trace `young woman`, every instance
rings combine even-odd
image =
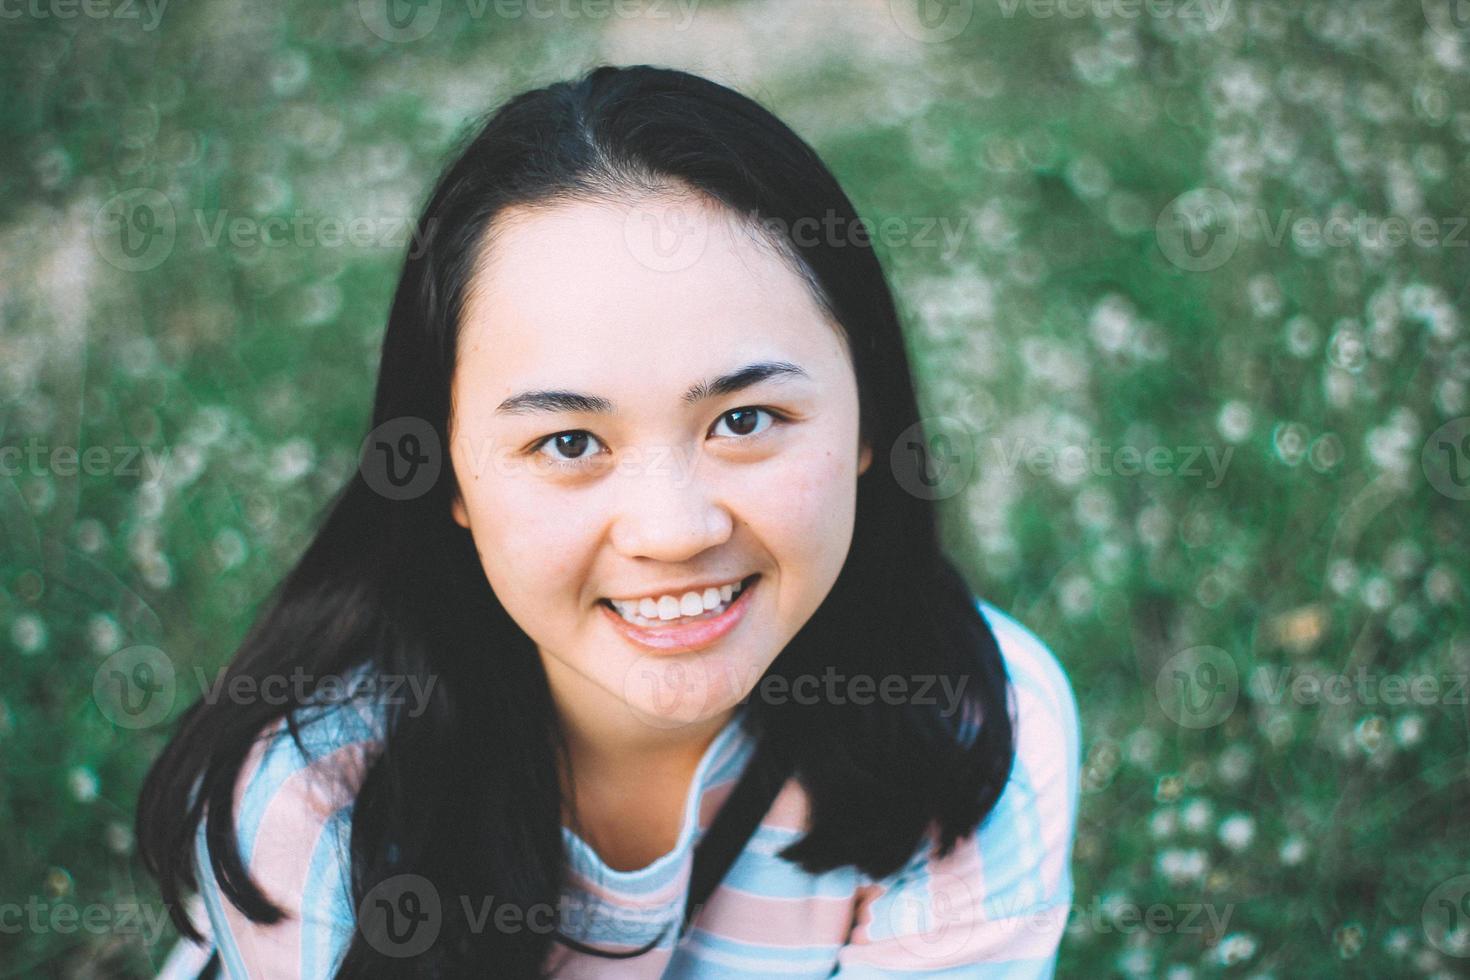
[[[1024,627],[974,595],[940,549],[924,460],[910,450],[919,417],[901,330],[883,273],[846,195],[810,147],[756,102],[695,75],[645,67],[609,68],[517,96],[486,121],[436,183],[392,303],[363,463],[235,656],[229,674],[294,696],[223,699],[192,705],[143,786],[138,821],[140,851],[186,937],[166,973],[193,955],[229,977],[717,977],[1050,976],[1072,898],[1069,862],[1078,802],[1079,731],[1073,691],[1051,652]],[[199,922],[178,904],[186,890],[203,897]]]

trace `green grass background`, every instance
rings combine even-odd
[[[1470,351],[1464,320],[1470,268],[1470,36],[1435,2],[966,3],[917,21],[913,2],[859,2],[429,3],[423,37],[385,39],[372,2],[143,3],[24,0],[0,20],[0,447],[107,447],[107,473],[15,464],[0,477],[0,907],[158,905],[129,835],[137,786],[169,727],[120,728],[100,711],[93,684],[107,657],[137,644],[163,649],[184,680],[227,660],[262,598],[307,541],[316,510],[350,471],[368,418],[377,349],[409,222],[464,122],[514,93],[606,62],[667,64],[704,72],[760,99],[818,147],[866,218],[946,221],[964,231],[955,250],[903,240],[879,244],[905,317],[936,454],[969,474],[942,501],[947,539],[977,590],[1047,639],[1070,672],[1082,711],[1085,754],[1074,907],[1060,959],[1060,976],[1305,977],[1470,975],[1470,790],[1463,680],[1470,668],[1466,606]],[[50,926],[0,929],[0,977],[150,977],[176,937]],[[175,241],[158,263],[132,270],[106,235],[109,201],[143,188],[162,194],[175,214]],[[297,235],[279,248],[208,240],[217,219],[367,218],[391,243],[331,246]],[[1364,236],[1318,249],[1276,229],[1333,213],[1429,220],[1433,240],[1376,246]],[[1200,218],[1234,245],[1198,268],[1178,251],[1177,197],[1211,188],[1237,209]],[[1260,679],[1352,673],[1372,682],[1336,704],[1277,696]],[[1049,472],[1032,454],[1098,441],[1100,466]],[[1129,474],[1106,462],[1123,445],[1156,452],[1158,472]],[[1387,677],[1433,678],[1438,694],[1390,704]],[[166,463],[153,479],[111,448],[140,447]]]

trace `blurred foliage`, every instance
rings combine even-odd
[[[403,28],[374,3],[181,4],[26,0],[4,7],[0,44],[0,446],[10,450],[0,488],[0,835],[0,905],[115,909],[158,897],[133,855],[132,802],[168,726],[119,727],[101,713],[93,687],[108,657],[139,644],[166,650],[184,690],[226,661],[266,592],[304,545],[318,510],[352,467],[369,412],[379,333],[415,211],[461,127],[511,94],[606,62],[670,64],[705,72],[764,101],[818,147],[868,220],[898,219],[879,245],[904,310],[936,457],[968,475],[942,503],[948,540],[978,590],[1047,639],[1070,671],[1083,714],[1085,764],[1074,907],[1059,975],[1323,977],[1470,973],[1470,793],[1465,696],[1470,350],[1463,321],[1470,268],[1470,34],[1446,3],[958,2],[920,19],[910,2],[533,4],[428,0]],[[0,930],[0,976],[150,976],[175,938],[121,926],[65,928],[43,911],[40,926]],[[1350,675],[1348,698],[1294,696],[1299,680]],[[1435,694],[1394,697],[1386,678],[1434,679]],[[1336,216],[1348,236],[1315,246],[1309,224]],[[1387,217],[1422,229],[1410,242],[1371,233]],[[1151,906],[1168,910],[1164,929],[1139,924]]]

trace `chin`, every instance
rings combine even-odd
[[[736,705],[754,684],[743,683],[749,670],[730,665],[722,658],[695,653],[674,658],[652,655],[638,658],[629,670],[622,692],[624,702],[635,717],[653,727],[671,729],[696,724],[717,716]]]

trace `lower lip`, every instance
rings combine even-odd
[[[745,586],[732,603],[716,617],[691,623],[656,627],[644,627],[629,622],[613,609],[600,602],[598,604],[616,629],[633,642],[649,650],[669,654],[693,651],[711,645],[729,633],[743,618],[749,606],[749,597],[758,586],[762,577],[758,576]]]

